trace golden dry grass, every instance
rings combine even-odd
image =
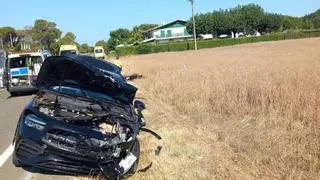
[[[142,144],[142,151],[140,167],[146,166],[149,162],[153,162],[153,166],[149,171],[135,175],[131,179],[320,179],[320,131],[320,39],[299,40],[253,44],[202,50],[195,52],[164,53],[151,55],[127,57],[123,59],[127,72],[144,74],[145,78],[134,82],[140,88],[138,96],[144,97],[148,107],[145,113],[147,125],[162,135],[163,140],[159,142],[147,134],[141,134]],[[155,156],[153,151],[159,144],[164,146],[160,156]]]

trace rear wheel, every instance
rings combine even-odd
[[[18,93],[16,92],[10,92],[10,95],[13,97],[18,95]]]

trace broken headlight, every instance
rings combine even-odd
[[[40,118],[35,115],[31,114],[30,114],[26,116],[24,122],[25,126],[26,124],[27,126],[41,131],[42,130],[44,129],[47,124],[40,119]]]

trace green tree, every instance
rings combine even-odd
[[[135,26],[131,32],[130,31],[128,43],[131,44],[136,45],[141,43],[142,40],[143,42],[143,35],[141,29],[137,26]]]
[[[109,51],[108,50],[108,46],[107,42],[103,40],[100,40],[96,42],[95,45],[96,46],[102,46],[103,47],[105,52]],[[93,50],[92,51],[93,53]]]
[[[142,31],[146,31],[159,26],[158,24],[142,24],[137,27]]]
[[[303,17],[303,20],[306,26],[311,29],[314,28],[320,28],[320,9],[319,9],[313,13],[310,14]]]
[[[263,18],[261,22],[260,23],[259,27],[259,31],[264,32],[271,32],[280,30],[283,24],[283,16],[279,14],[270,13],[266,13]]]
[[[61,36],[62,32],[57,28],[55,23],[54,22],[50,22],[42,19],[37,19],[39,20],[36,20],[32,29],[33,31],[33,39],[40,44],[40,46],[46,47],[50,47],[52,43],[56,42]]]
[[[303,27],[303,23],[302,18],[289,16],[283,16],[283,28],[284,30],[295,29],[301,29]]]
[[[221,9],[217,11],[213,11],[212,13],[200,14],[195,15],[196,25],[196,30],[197,34],[212,34],[216,36],[222,34],[229,34],[231,31],[236,32],[244,31],[245,32],[251,33],[261,28],[261,23],[264,18],[264,11],[259,5],[253,4],[250,4],[242,6],[238,6],[229,10],[223,10]],[[193,28],[192,19],[191,17],[187,24],[187,29],[189,33],[192,33]]]
[[[247,4],[249,5],[237,6],[237,7],[230,10],[234,18],[235,25],[234,28],[235,29],[238,31],[242,31],[247,33],[251,33],[257,30],[259,30],[259,26],[264,16],[264,12],[263,8],[256,4]]]
[[[3,44],[5,49],[8,49],[9,47],[14,48],[12,47],[11,46],[11,40],[12,42],[13,47],[16,43],[16,39],[17,37],[16,30],[12,27],[0,27],[0,42],[1,44],[1,40]]]
[[[84,43],[80,45],[79,52],[82,53],[89,53],[90,49],[90,46],[86,43]]]
[[[69,45],[76,44],[79,49],[80,47],[80,45],[76,42],[76,38],[75,34],[71,32],[67,32],[64,36],[57,41],[52,43],[51,42],[50,48],[53,53],[57,55],[59,52],[60,46],[63,45]]]
[[[67,32],[64,36],[65,37],[62,37],[60,41],[62,41],[60,42],[66,45],[71,44],[75,44],[76,42],[76,38],[75,34],[71,32]]]
[[[129,40],[130,31],[127,29],[121,28],[110,32],[110,37],[108,41],[107,42],[108,46],[108,50],[115,50],[115,47],[121,44],[127,45]]]

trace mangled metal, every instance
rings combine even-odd
[[[70,55],[63,57],[54,57],[44,62],[36,84],[40,90],[23,112],[18,124],[15,139],[16,146],[13,161],[16,166],[30,165],[42,169],[71,174],[88,174],[101,173],[106,176],[121,176],[127,174],[132,174],[136,172],[140,154],[140,145],[138,135],[141,131],[149,132],[159,139],[162,139],[158,134],[146,128],[142,111],[145,107],[144,102],[134,100],[136,88],[126,83],[124,79],[119,73],[117,67],[103,63],[99,60],[86,57]]]

